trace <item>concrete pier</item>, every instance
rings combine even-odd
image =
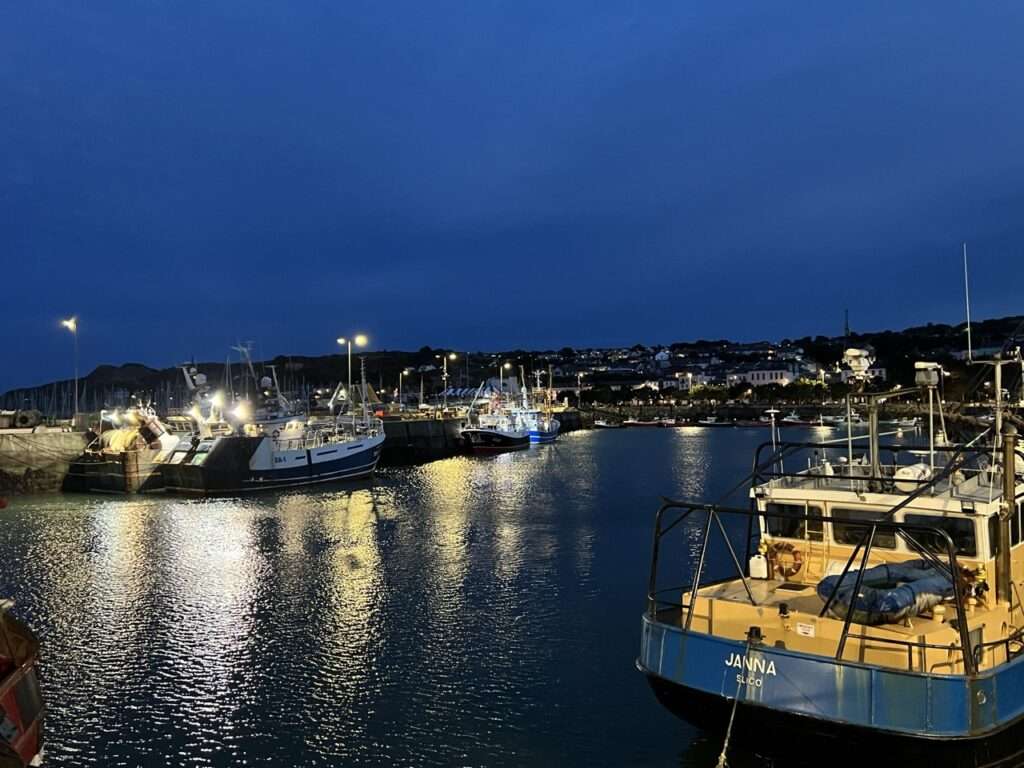
[[[460,432],[465,423],[465,418],[437,418],[415,419],[385,418],[384,423],[386,436],[381,455],[381,464],[387,466],[421,463],[453,455],[463,450]]]
[[[85,433],[80,432],[17,430],[0,430],[0,494],[16,494],[46,492],[60,490],[71,463],[81,455],[86,445]]]

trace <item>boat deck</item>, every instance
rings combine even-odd
[[[748,584],[759,609],[776,608],[784,604],[794,620],[804,617],[818,617],[825,603],[817,594],[815,585],[787,581],[748,579]],[[949,624],[920,616],[906,623],[874,625],[871,629],[882,630],[910,638],[916,638],[934,633],[948,634]],[[698,596],[712,600],[739,604],[754,609],[741,580],[737,580],[701,588]],[[826,620],[835,620],[833,616]]]

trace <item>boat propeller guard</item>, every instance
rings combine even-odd
[[[946,575],[925,561],[920,559],[900,563],[875,566],[864,571],[860,591],[855,600],[851,600],[859,571],[850,570],[840,584],[841,575],[826,576],[816,587],[819,598],[827,602],[833,591],[837,592],[829,610],[839,618],[845,618],[852,605],[853,621],[868,625],[895,623],[929,610],[954,594],[954,585]]]

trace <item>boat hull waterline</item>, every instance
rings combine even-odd
[[[470,450],[483,453],[519,450],[529,447],[530,437],[528,431],[508,431],[490,428],[476,427],[462,430],[461,435]]]
[[[380,457],[384,436],[380,434],[355,441],[324,445],[316,448],[273,452],[267,447],[272,438],[229,437],[220,439],[201,464],[186,463],[164,465],[163,470],[165,486],[172,491],[197,494],[222,494],[255,492],[362,479],[373,475]]]
[[[996,695],[998,688],[1016,688],[1024,678],[1024,657],[975,676],[912,673],[904,670],[877,668],[766,646],[747,647],[747,643],[688,631],[644,616],[638,669],[644,673],[660,701],[677,716],[704,728],[724,728],[736,698],[748,722],[755,722],[762,737],[766,732],[765,717],[800,732],[848,740],[860,733],[883,739],[909,752],[932,744],[949,758],[960,755],[950,766],[995,766],[1017,753],[1024,757],[1021,736],[1024,731],[1024,705]]]

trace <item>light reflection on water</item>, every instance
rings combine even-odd
[[[618,764],[677,765],[701,744],[693,729],[663,712],[633,667],[648,573],[651,525],[659,497],[712,498],[749,470],[753,447],[765,433],[687,428],[578,433],[565,436],[557,444],[490,458],[459,457],[418,467],[384,470],[372,484],[238,499],[43,497],[16,499],[3,514],[1,593],[12,595],[43,639],[43,680],[48,701],[48,765],[313,766],[399,764],[431,765]]]

